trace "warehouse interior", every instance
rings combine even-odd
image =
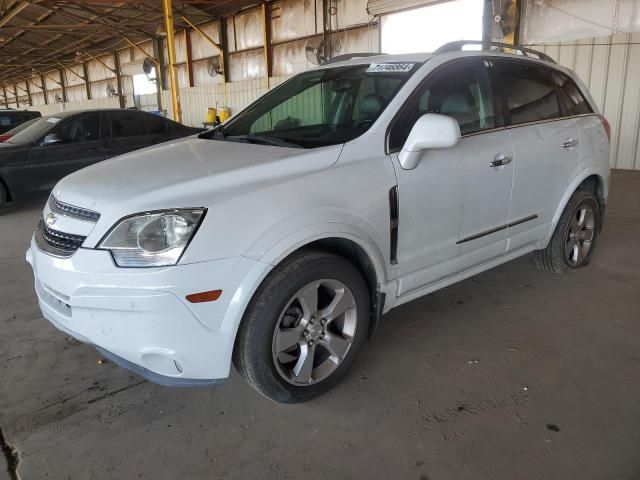
[[[47,196],[8,205],[0,211],[0,479],[83,478],[228,479],[265,478],[399,478],[403,479],[596,478],[636,479],[640,473],[638,387],[640,319],[640,254],[640,0],[237,0],[0,0],[0,118],[4,109],[40,112],[43,116],[96,109],[133,109],[153,113],[190,127],[205,129],[226,121],[289,79],[345,54],[432,52],[444,43],[465,39],[524,46],[542,52],[577,73],[611,127],[611,186],[602,233],[589,267],[563,276],[538,272],[528,255],[396,308],[385,316],[346,379],[330,393],[308,403],[281,406],[255,394],[234,370],[223,388],[177,389],[155,385],[117,367],[92,349],[59,332],[42,319],[25,255]]]

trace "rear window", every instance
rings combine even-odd
[[[593,111],[575,82],[567,75],[561,72],[553,72],[552,77],[557,89],[558,94],[562,111],[565,116],[579,115],[593,113]]]
[[[532,64],[512,61],[506,62],[496,62],[507,102],[507,107],[511,117],[511,123],[516,125],[526,123],[552,119],[562,116],[560,104],[556,88],[550,71]]]

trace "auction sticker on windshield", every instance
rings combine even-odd
[[[375,72],[398,72],[402,73],[411,71],[415,63],[373,63],[368,67],[366,71],[368,73]]]

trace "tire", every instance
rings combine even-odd
[[[283,403],[297,403],[309,400],[330,390],[344,377],[353,364],[367,337],[371,308],[369,291],[361,274],[351,263],[337,255],[315,251],[304,251],[291,256],[269,274],[254,296],[245,313],[238,332],[234,348],[233,362],[240,374],[260,393],[273,401]]]
[[[539,270],[557,273],[562,273],[586,266],[588,264],[595,247],[601,224],[601,211],[597,200],[592,192],[578,190],[573,194],[564,210],[548,245],[545,249],[534,252],[535,263]]]

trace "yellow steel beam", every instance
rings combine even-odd
[[[167,37],[167,45],[169,64],[168,66],[170,79],[173,111],[174,113],[174,121],[181,123],[182,119],[179,94],[179,87],[177,75],[175,44],[172,5],[172,0],[163,0],[163,5],[165,25]]]

